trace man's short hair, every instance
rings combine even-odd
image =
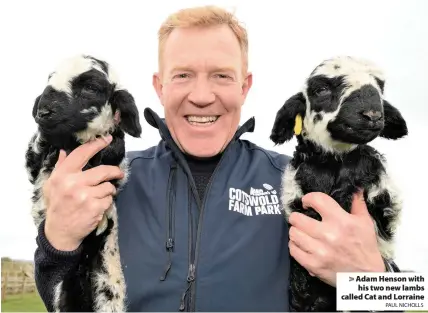
[[[183,9],[171,14],[167,18],[162,24],[158,32],[158,58],[159,68],[162,68],[162,55],[165,42],[171,32],[176,28],[199,27],[205,27],[223,25],[228,25],[235,35],[241,48],[243,63],[243,71],[246,72],[248,68],[248,38],[246,29],[237,18],[234,14],[220,7],[207,5],[208,6],[202,6],[187,8]]]

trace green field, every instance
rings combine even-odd
[[[47,311],[42,301],[37,293],[31,293],[33,294],[17,295],[9,295],[6,300],[1,302],[1,312],[47,312]],[[428,312],[426,311],[418,311],[421,312]],[[405,311],[408,312],[413,312],[411,311]]]
[[[47,312],[47,311],[40,297],[37,293],[30,293],[32,294],[16,295],[7,295],[6,300],[1,302],[1,312]]]

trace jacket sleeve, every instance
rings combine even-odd
[[[69,270],[71,268],[79,261],[82,251],[82,246],[73,251],[61,251],[54,248],[49,242],[45,235],[44,229],[45,221],[43,221],[40,225],[36,239],[37,246],[34,257],[34,264],[35,268],[34,272],[36,287],[41,298],[48,311],[50,312],[54,311],[54,306],[55,288]]]

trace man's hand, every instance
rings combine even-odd
[[[303,208],[311,207],[321,215],[323,221],[318,221],[295,211],[290,216],[290,240],[289,245],[291,256],[310,272],[311,276],[316,276],[331,286],[336,286],[336,273],[341,272],[385,272],[385,266],[378,248],[374,224],[367,210],[362,193],[356,194],[353,200],[351,214],[343,210],[335,200],[323,193],[309,193],[302,198]]]
[[[47,208],[45,226],[45,234],[52,246],[59,250],[66,251],[71,251],[77,248],[85,237],[94,230],[102,218],[103,214],[112,204],[112,196],[116,191],[114,187],[108,180],[123,178],[123,172],[116,166],[99,166],[85,171],[81,170],[93,156],[107,146],[111,141],[111,135],[106,139],[101,138],[84,144],[78,147],[67,156],[64,151],[61,151],[59,157],[52,174],[43,187],[43,191]]]

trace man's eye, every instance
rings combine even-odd
[[[225,74],[217,74],[216,76],[222,79],[226,79],[230,77],[231,76],[229,76]]]
[[[186,73],[180,73],[182,74],[178,74],[173,77],[176,78],[180,78],[181,79],[189,77],[188,76],[188,74]]]

